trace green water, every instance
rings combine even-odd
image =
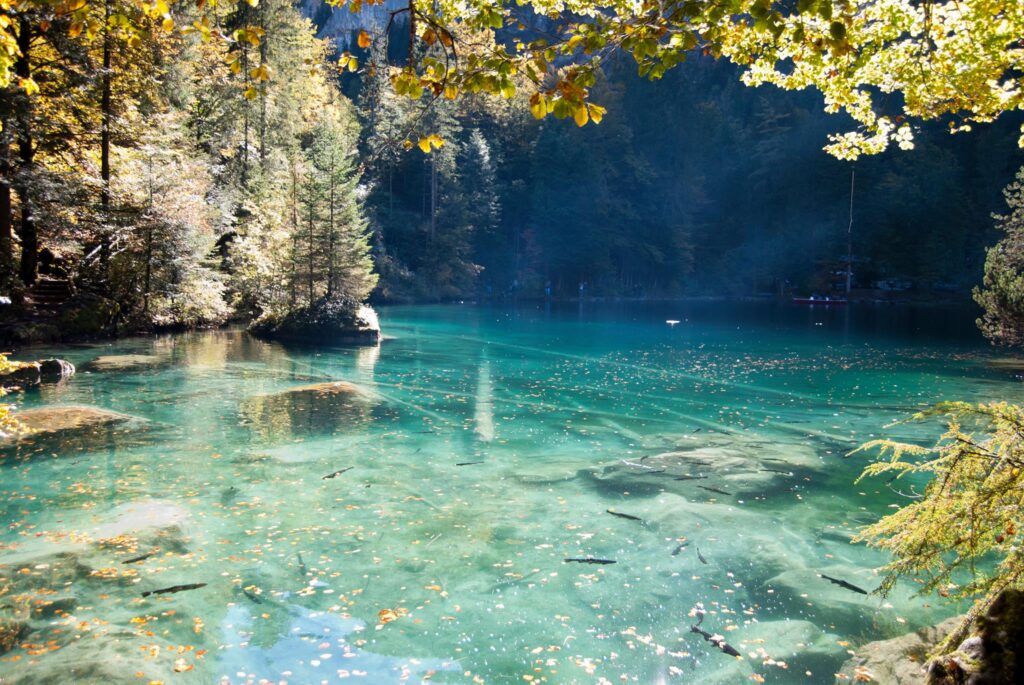
[[[55,405],[95,406],[132,417],[105,427],[28,438],[0,452],[0,616],[30,629],[0,660],[0,683],[125,682],[206,683],[463,682],[747,682],[754,673],[773,683],[831,683],[851,648],[925,625],[961,610],[900,588],[887,599],[855,593],[818,577],[821,572],[871,590],[883,555],[847,541],[854,531],[905,499],[882,483],[851,484],[865,460],[845,453],[906,413],[942,399],[1020,399],[1020,383],[972,331],[969,312],[862,307],[835,311],[764,304],[693,303],[670,305],[385,308],[380,314],[388,339],[378,348],[296,348],[264,343],[232,329],[22,352],[20,358],[60,355],[81,367],[72,381],[15,397],[22,410]],[[721,635],[744,656],[735,660],[689,629],[703,608],[702,630]],[[89,360],[108,355],[146,355],[123,370],[88,370]],[[352,383],[342,394],[288,393],[289,389],[336,380]],[[142,598],[142,592],[195,582],[204,587]],[[886,434],[909,439],[928,434],[915,427],[896,427]],[[567,557],[615,560],[615,564],[566,563]]]

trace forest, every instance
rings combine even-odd
[[[966,299],[997,233],[990,218],[1023,156],[1009,141],[1020,117],[1008,116],[967,136],[951,137],[941,124],[925,124],[913,148],[845,163],[820,152],[835,119],[822,111],[821,95],[743,86],[734,65],[698,55],[652,83],[636,75],[632,60],[620,56],[604,63],[591,94],[607,113],[597,129],[558,119],[535,120],[526,91],[501,101],[485,95],[435,99],[429,108],[394,91],[389,70],[364,67],[406,61],[409,50],[401,40],[359,41],[362,25],[402,37],[409,20],[386,4],[365,16],[325,4],[266,1],[218,10],[176,18],[184,29],[167,33],[159,3],[148,10],[129,2],[90,4],[84,16],[45,9],[19,14],[19,58],[11,65],[16,77],[0,96],[3,135],[0,196],[0,256],[5,290],[15,302],[3,315],[14,338],[51,338],[55,330],[25,314],[33,301],[57,310],[57,328],[71,337],[273,318],[332,295],[379,302],[583,296],[645,298],[721,295],[782,295],[830,292],[851,251],[854,288],[887,297],[938,292],[946,299]],[[413,131],[437,136],[444,144],[424,151],[402,144]],[[228,40],[203,41],[213,29]],[[31,290],[40,271],[48,281]]]

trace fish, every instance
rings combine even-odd
[[[327,480],[325,479],[332,479],[354,468],[350,466],[339,470],[325,476],[321,479]]]
[[[157,554],[157,551],[152,551],[123,561],[120,563],[125,564],[130,564],[140,562],[145,560]]]
[[[485,462],[481,460],[479,461],[473,461],[456,463],[456,466],[464,466],[480,464],[484,463]]]
[[[246,588],[242,588],[241,591],[248,599],[254,603],[259,604],[263,604],[263,599],[253,592]]]
[[[689,545],[689,541],[684,541],[679,544],[671,553],[672,556],[677,556],[683,549]]]
[[[224,490],[221,494],[219,500],[221,504],[227,506],[235,499],[240,489],[233,485]]]
[[[708,491],[728,496],[731,496],[731,493],[725,491],[717,488],[697,485],[697,487]]]
[[[613,511],[614,510],[607,509],[606,512],[614,516],[633,521],[644,522],[641,518],[631,515]]]
[[[206,583],[193,583],[191,584],[177,585],[150,591],[142,591],[141,596],[145,598],[151,595],[166,594],[171,594],[191,590],[198,589],[206,586]]]
[[[695,547],[696,553],[698,558],[700,562],[704,564],[708,564],[708,562],[704,556],[700,553],[699,547]]]
[[[869,595],[869,592],[844,580],[832,577],[825,574],[819,574],[819,576],[835,585],[854,592],[865,595]]]
[[[691,626],[690,631],[702,636],[706,641],[710,642],[722,651],[727,654],[734,657],[740,657],[741,655],[737,650],[726,642],[722,636],[715,636],[700,628],[705,616],[704,612],[700,611],[697,623]]]
[[[300,572],[302,577],[308,577],[308,570],[301,556],[301,552],[297,552],[297,559],[299,567]]]
[[[685,476],[674,477],[674,480],[679,481],[700,480],[709,478],[706,476],[694,476],[689,475]]]
[[[601,559],[590,557],[584,558],[568,558],[564,559],[565,564],[571,562],[587,564],[608,565],[618,563],[615,560]]]

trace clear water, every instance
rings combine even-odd
[[[0,659],[0,682],[332,683],[337,682],[747,682],[755,674],[772,683],[829,683],[856,645],[906,632],[962,610],[900,587],[891,597],[863,596],[818,577],[821,572],[873,590],[884,555],[847,541],[855,530],[905,499],[881,482],[852,484],[866,458],[845,453],[906,413],[943,399],[1020,399],[1020,381],[973,332],[970,312],[859,307],[836,311],[765,304],[690,303],[682,304],[496,309],[464,306],[387,308],[380,312],[388,339],[378,348],[297,348],[255,341],[240,331],[215,331],[23,352],[21,358],[59,355],[84,367],[70,382],[18,396],[19,406],[89,405],[135,417],[112,427],[30,438],[0,452],[0,616],[32,630]],[[84,365],[100,355],[156,356],[124,370],[88,372]],[[284,391],[332,380],[347,380],[361,392],[324,395]],[[703,607],[701,629],[721,635],[744,656],[736,660],[690,629]],[[204,587],[142,598],[141,592],[194,582]],[[885,434],[918,439],[933,429],[899,426]],[[567,557],[615,560],[605,565],[566,562]]]

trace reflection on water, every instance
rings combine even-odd
[[[234,329],[31,352],[66,357],[83,369],[71,382],[19,396],[20,411],[50,428],[0,448],[0,672],[5,683],[122,682],[207,683],[290,682],[527,682],[741,682],[756,674],[771,683],[830,682],[852,645],[898,634],[958,611],[900,587],[887,599],[863,595],[822,576],[873,590],[883,555],[848,543],[854,531],[902,500],[883,483],[851,484],[864,462],[844,455],[897,417],[939,400],[1018,396],[1020,365],[992,358],[965,326],[962,338],[918,310],[854,308],[840,312],[770,306],[685,303],[676,305],[498,309],[459,307],[393,308],[383,312],[388,340],[375,348],[295,348],[257,341]],[[723,635],[744,657],[735,660],[689,629],[703,610],[702,630]],[[919,438],[923,428],[902,425],[894,437]]]

